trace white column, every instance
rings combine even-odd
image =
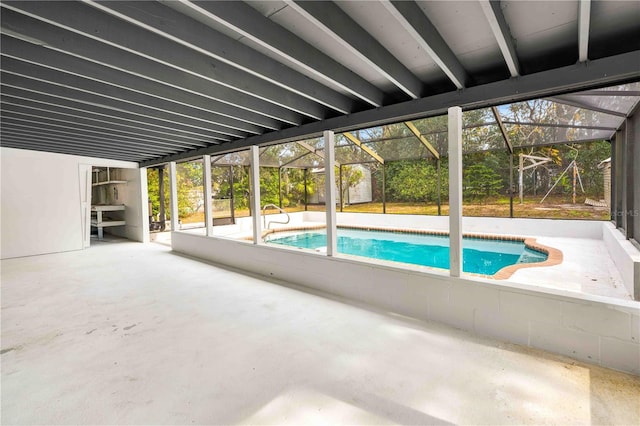
[[[213,236],[213,230],[212,221],[213,217],[212,213],[212,196],[211,173],[211,159],[210,155],[203,155],[203,165],[204,177],[203,181],[204,187],[204,201],[205,199],[204,210],[205,224],[206,236]]]
[[[250,150],[251,158],[251,165],[250,169],[251,173],[251,183],[250,187],[251,193],[250,197],[253,225],[253,240],[254,244],[258,244],[262,243],[262,231],[260,199],[260,184],[259,161],[259,146],[251,146]]]
[[[141,214],[142,216],[140,241],[147,244],[150,240],[149,229],[149,218],[150,214],[149,209],[148,193],[148,189],[147,168],[139,168],[140,180],[140,190],[139,197],[141,205]]]
[[[178,231],[179,229],[178,197],[177,196],[177,177],[176,162],[170,162],[169,165],[170,196],[170,204],[171,226],[171,231]]]
[[[462,109],[459,107],[452,107],[448,109],[448,119],[449,185],[449,221],[450,255],[450,276],[455,277],[460,277],[462,273],[463,258],[462,255]]]
[[[335,153],[334,132],[326,130],[323,134],[325,151],[324,159],[325,165],[325,192],[326,212],[327,256],[334,256],[337,252],[336,208],[335,169]]]

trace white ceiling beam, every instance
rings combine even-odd
[[[302,121],[302,115],[315,119],[324,119],[328,112],[325,107],[244,72],[165,38],[85,4],[68,2],[5,2],[1,3],[3,15],[9,14],[11,19],[3,20],[2,26],[19,33],[31,35],[49,44],[49,40],[44,40],[53,32],[50,25],[66,31],[66,39],[56,41],[57,48],[63,46],[72,50],[78,45],[86,46],[82,39],[87,38],[95,44],[92,51],[74,53],[81,57],[93,58],[103,55],[103,48],[109,57],[101,62],[109,63],[117,60],[117,56],[129,53],[138,59],[143,58],[154,67],[162,71],[169,69],[198,78],[208,85],[217,84],[219,93],[227,92],[219,99],[227,105],[266,116],[275,116],[287,123],[297,125]],[[24,25],[29,19],[16,17],[16,13],[40,21],[29,25],[25,30]]]
[[[590,22],[591,0],[579,0],[578,9],[578,30],[579,36],[578,35],[579,46],[579,62],[584,62],[588,60],[588,50],[589,40]]]
[[[229,7],[231,2],[217,1],[193,1],[181,0],[177,2],[165,2],[166,5],[182,12],[187,8],[193,9],[204,17],[222,25],[268,50],[274,54],[303,68],[306,72],[343,90],[375,107],[383,106],[384,93],[372,84],[291,32],[262,15],[250,6],[240,1],[233,2],[233,7]]]
[[[478,0],[501,51],[508,68],[512,77],[516,77],[520,75],[520,68],[514,42],[508,25],[502,12],[499,1],[493,0]]]
[[[334,3],[329,1],[299,1],[285,0],[286,4],[320,29],[329,37],[336,41],[352,54],[388,80],[414,100],[422,97],[423,83],[371,35]]]
[[[447,76],[453,83],[457,89],[462,89],[467,86],[469,77],[466,71],[456,56],[444,40],[435,27],[415,2],[411,1],[396,1],[382,0],[381,3],[396,19],[402,26]]]
[[[257,77],[282,88],[345,114],[352,112],[355,101],[330,89],[322,84],[235,40],[165,5],[159,3],[146,1],[106,2],[97,2],[90,0],[84,0],[88,4],[119,18],[208,56],[221,61],[253,76]]]

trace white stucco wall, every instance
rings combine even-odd
[[[0,237],[1,241],[1,258],[7,258],[82,249],[83,243],[81,213],[81,180],[79,172],[80,165],[105,166],[128,168],[138,168],[137,163],[15,149],[2,147],[0,151],[1,179]]]
[[[125,204],[124,218],[127,224],[122,227],[105,228],[105,232],[124,237],[134,241],[144,242],[148,242],[149,236],[147,180],[146,169],[121,169],[121,176],[128,183],[118,185],[119,189],[119,203]]]

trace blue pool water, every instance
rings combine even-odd
[[[389,232],[343,229],[338,229],[338,252],[347,254],[418,265],[449,269],[449,236],[440,236]],[[548,255],[527,248],[523,242],[515,241],[463,238],[463,272],[493,275],[505,266],[519,263],[532,263],[545,261]],[[322,230],[281,234],[277,233],[268,236],[266,242],[309,249],[320,249],[326,246],[326,232]]]

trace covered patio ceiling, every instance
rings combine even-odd
[[[425,126],[455,104],[468,111],[488,108],[475,115],[484,121],[467,126],[505,127],[526,125],[521,118],[509,116],[508,104],[544,97],[545,101],[598,115],[597,123],[556,122],[545,126],[585,134],[578,139],[609,139],[621,121],[635,110],[640,92],[637,82],[640,78],[640,3],[619,1],[534,2],[522,1],[417,1],[313,2],[280,1],[216,2],[207,1],[85,2],[34,2],[2,1],[1,136],[3,146],[135,161],[144,166],[261,145],[315,138],[325,129],[343,133],[361,129],[359,142],[375,151],[375,130],[370,138],[365,131],[392,123],[407,122],[406,135],[415,141],[437,139],[438,129]],[[442,153],[442,147],[433,142],[433,151],[423,144],[428,156]]]

